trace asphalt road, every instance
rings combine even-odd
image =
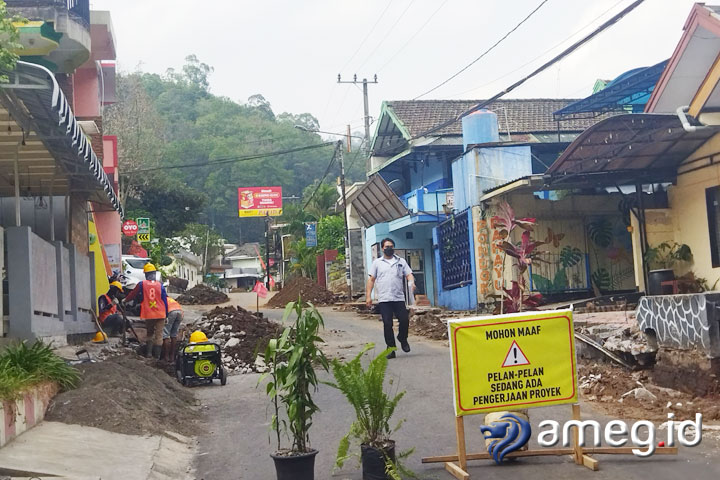
[[[269,404],[263,388],[256,388],[259,374],[231,376],[227,385],[197,388],[196,392],[205,408],[209,433],[199,438],[199,453],[196,464],[197,478],[207,480],[271,480],[275,478],[274,466],[269,454],[276,449],[268,428]],[[408,354],[398,351],[398,358],[390,361],[388,374],[393,380],[393,387],[407,391],[395,414],[396,420],[405,419],[405,423],[394,437],[400,450],[416,448],[405,464],[422,479],[452,479],[441,464],[421,464],[422,457],[455,453],[455,435],[449,352],[442,343],[410,337],[412,351]],[[601,470],[594,472],[574,464],[568,456],[523,458],[501,466],[489,461],[470,462],[469,468],[472,478],[495,479],[521,478],[530,479],[572,479],[675,480],[681,476],[694,479],[720,479],[720,463],[717,440],[705,439],[701,445],[693,448],[680,447],[678,456],[655,456],[643,459],[631,455],[597,456]],[[348,462],[340,471],[332,471],[338,442],[347,431],[354,413],[339,392],[322,384],[315,398],[322,411],[315,415],[310,435],[312,446],[320,451],[316,458],[316,479],[362,479],[358,462]],[[382,323],[373,320],[363,319],[351,313],[339,312],[323,308],[327,333],[322,337],[328,342],[331,354],[349,358],[368,342],[379,342],[378,353],[382,348]],[[566,420],[570,418],[570,405],[531,409],[530,419],[535,432],[539,431],[537,424],[543,419]],[[483,415],[465,417],[468,452],[484,452],[484,444],[479,429]],[[594,418],[603,423],[609,419],[591,411],[587,405],[583,404],[583,418]],[[265,311],[270,317],[279,318],[282,312],[277,310]],[[534,433],[530,446],[536,446]]]

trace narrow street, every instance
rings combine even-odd
[[[261,479],[274,478],[274,465],[269,455],[275,448],[268,427],[269,418],[268,403],[263,388],[256,388],[259,374],[231,376],[226,387],[199,388],[194,391],[205,407],[208,433],[200,437],[196,467],[198,479]],[[406,419],[405,423],[395,437],[399,451],[416,448],[405,464],[423,479],[450,479],[442,464],[421,464],[420,457],[454,453],[455,438],[450,369],[447,347],[441,343],[411,336],[412,353],[399,353],[397,359],[390,361],[388,370],[394,380],[393,386],[407,391],[397,411],[395,420]],[[651,478],[655,480],[676,479],[680,475],[701,479],[712,479],[720,477],[720,461],[717,457],[718,442],[707,438],[699,447],[680,449],[678,456],[655,456],[645,459],[628,456],[599,456],[600,469],[597,473],[577,466],[567,457],[542,457],[528,458],[499,467],[489,461],[470,462],[470,473],[476,478],[507,478],[508,474],[530,478],[541,478],[644,479]],[[313,447],[319,450],[316,460],[316,479],[361,479],[360,467],[353,461],[347,462],[342,470],[332,472],[338,441],[348,431],[354,413],[339,392],[322,384],[316,396],[321,412],[316,414],[310,436]],[[360,318],[354,314],[322,308],[326,330],[323,337],[328,343],[328,353],[350,359],[367,342],[382,342],[382,326],[380,322]],[[531,420],[534,429],[542,419],[567,420],[570,415],[570,406],[531,409]],[[484,444],[478,427],[483,416],[466,418],[467,445],[470,452],[484,451]],[[603,417],[590,411],[583,403],[583,418],[595,418],[603,423]],[[267,316],[280,320],[282,310],[263,310]],[[531,440],[531,449],[535,441],[535,434]],[[539,464],[546,468],[532,468]]]

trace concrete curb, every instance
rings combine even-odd
[[[52,398],[58,393],[59,389],[58,385],[53,382],[43,382],[20,394],[20,397],[14,401],[3,401],[0,405],[0,418],[3,420],[0,423],[0,448],[4,446],[19,435],[33,427],[43,420],[47,409]]]

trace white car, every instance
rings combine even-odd
[[[122,273],[126,279],[124,286],[130,289],[132,289],[141,281],[145,280],[145,274],[143,270],[144,266],[152,260],[150,258],[138,257],[130,255],[122,255]],[[162,281],[160,272],[157,272],[156,276],[158,280]]]

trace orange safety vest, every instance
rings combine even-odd
[[[180,304],[174,299],[168,296],[167,300],[168,304],[168,313],[177,310],[182,311],[182,308]]]
[[[141,319],[161,319],[166,317],[166,312],[165,305],[162,299],[162,284],[156,281],[146,280],[142,282],[143,288],[143,299],[141,305],[141,311],[140,315]]]
[[[111,305],[111,308],[105,311],[100,313],[99,318],[99,322],[103,323],[105,319],[109,316],[114,314],[117,313],[117,306],[113,303],[111,298],[106,294],[102,296],[106,297],[106,301]]]

